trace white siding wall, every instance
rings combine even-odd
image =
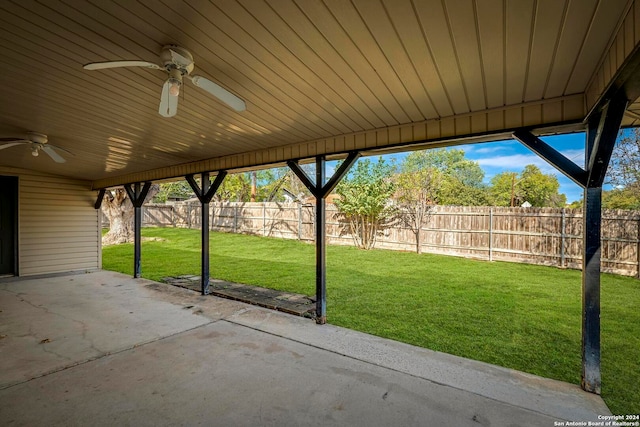
[[[96,194],[90,190],[90,182],[75,180],[19,169],[0,167],[0,175],[19,176],[18,236],[19,254],[18,265],[19,275],[24,276],[51,273],[100,269],[101,265],[100,222],[98,211],[94,209]]]

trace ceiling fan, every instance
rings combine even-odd
[[[6,144],[0,145],[0,150],[19,145],[27,145],[34,157],[37,157],[41,151],[45,153],[54,161],[58,163],[64,163],[67,161],[56,151],[58,150],[73,156],[73,154],[66,149],[48,143],[48,137],[43,134],[32,132],[28,132],[26,138],[22,138],[18,137],[14,138],[0,138],[0,142],[4,142]]]
[[[83,66],[87,70],[97,70],[122,67],[144,67],[164,71],[169,75],[163,86],[159,108],[159,114],[165,117],[173,117],[177,112],[178,98],[184,77],[190,79],[194,85],[208,92],[235,110],[240,112],[246,110],[246,103],[238,97],[217,84],[199,75],[189,76],[194,68],[194,61],[192,55],[184,48],[173,45],[168,45],[163,47],[160,57],[162,65],[140,60],[125,60],[89,63]]]

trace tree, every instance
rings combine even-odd
[[[602,193],[602,208],[607,209],[640,210],[640,195],[635,190],[624,188],[615,188],[612,190],[604,190]],[[572,202],[568,207],[574,209],[582,209],[584,204],[582,197],[580,200]]]
[[[222,201],[243,202],[249,201],[251,190],[251,183],[249,173],[236,173],[234,174],[228,174],[225,178],[213,198],[218,202]]]
[[[631,188],[617,188],[607,191],[603,191],[602,198],[602,207],[606,209],[620,209],[635,210],[640,209],[640,195],[636,189],[631,186]]]
[[[487,204],[488,200],[486,187],[483,183],[484,172],[478,163],[466,158],[464,150],[460,149],[432,149],[413,152],[407,156],[402,164],[402,170],[407,173],[421,170],[430,169],[438,171],[441,178],[437,193],[437,200],[439,205],[456,205],[475,206]]]
[[[421,254],[422,232],[422,228],[425,224],[434,208],[437,203],[437,194],[440,187],[442,175],[437,169],[433,168],[421,169],[413,172],[403,171],[395,177],[396,191],[394,198],[397,204],[399,211],[399,216],[403,224],[407,226],[414,234],[416,242],[416,253]]]
[[[566,204],[566,196],[559,193],[559,183],[555,175],[551,174],[545,174],[536,166],[531,164],[525,166],[524,170],[519,174],[512,172],[503,172],[493,177],[491,181],[490,193],[492,201],[495,206],[520,206],[524,203],[527,202],[536,207],[564,207]]]
[[[172,198],[182,199],[186,199],[194,196],[193,191],[189,185],[185,180],[180,180],[178,181],[174,181],[172,182],[159,184],[159,190],[153,199],[154,202],[160,203],[164,203],[168,200]]]
[[[125,189],[121,187],[106,193],[103,199],[101,208],[103,213],[107,216],[110,225],[109,230],[102,238],[102,244],[106,245],[126,243],[134,241],[134,207],[127,195]],[[145,199],[145,203],[153,198],[159,191],[161,187],[157,184],[152,184]]]
[[[272,201],[282,201],[291,200],[291,198],[297,198],[309,196],[311,194],[308,190],[291,169],[287,167],[275,168],[263,171],[260,176],[261,190],[259,196],[260,200],[271,202]],[[303,169],[310,169],[310,165],[303,165]]]
[[[518,206],[522,203],[519,202],[522,198],[519,185],[519,178],[517,172],[503,172],[496,175],[491,179],[491,185],[489,190],[491,201],[494,206]]]
[[[625,130],[621,132],[614,148],[611,160],[607,174],[607,182],[615,187],[613,190],[603,192],[603,207],[615,209],[640,209],[640,129],[636,128],[631,130]]]
[[[306,188],[289,168],[283,167],[262,170],[258,171],[233,174],[227,175],[223,183],[220,187],[215,196],[215,200],[220,201],[247,202],[252,200],[258,202],[283,201],[287,200],[287,195],[290,197],[296,197],[310,194]]]
[[[377,162],[373,162],[369,159],[359,160],[355,165],[351,173],[338,184],[336,191],[341,197],[335,202],[336,206],[348,222],[351,234],[357,247],[364,249],[371,249],[375,244],[376,237],[380,228],[394,216],[394,208],[390,202],[390,198],[394,192],[395,186],[391,176],[394,170],[393,165],[388,164],[380,157]]]
[[[636,128],[635,129],[622,131],[619,136],[613,151],[611,160],[608,171],[608,182],[618,188],[640,189],[640,129]]]

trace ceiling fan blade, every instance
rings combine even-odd
[[[54,148],[48,145],[44,145],[41,145],[41,150],[43,151],[52,158],[55,162],[60,163],[64,163],[67,161],[57,153]]]
[[[152,69],[165,70],[162,66],[149,62],[145,61],[131,60],[124,60],[122,61],[116,61],[96,62],[87,64],[83,66],[84,69],[89,70],[97,70],[113,68],[124,67],[144,67]]]
[[[29,141],[25,141],[12,139],[9,139],[9,141],[13,141],[2,145],[0,145],[0,150],[8,148],[13,146],[31,143]]]
[[[240,98],[213,82],[201,76],[196,75],[190,78],[194,85],[210,93],[235,110],[239,112],[246,110],[246,103]]]
[[[178,98],[177,96],[173,96],[169,94],[170,81],[169,79],[164,83],[161,95],[161,99],[159,107],[159,114],[165,117],[171,117],[175,116],[177,112]]]
[[[62,147],[48,143],[46,146],[54,148],[57,151],[61,151],[67,154],[75,157],[75,154],[74,154],[68,150]]]

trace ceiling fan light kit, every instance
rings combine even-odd
[[[173,117],[177,113],[178,97],[185,77],[191,80],[193,84],[214,96],[238,112],[244,111],[247,107],[243,100],[217,84],[206,78],[198,75],[190,76],[194,68],[194,60],[190,52],[180,46],[168,45],[163,47],[159,57],[162,65],[140,60],[124,60],[90,63],[83,66],[85,70],[98,70],[123,67],[144,67],[156,70],[162,70],[166,72],[168,77],[163,86],[160,99],[159,114],[165,117]]]

